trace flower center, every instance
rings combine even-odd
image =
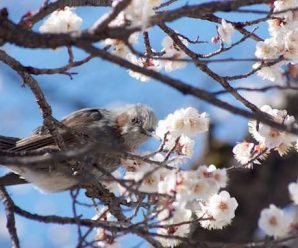
[[[277,221],[276,216],[275,218],[274,216],[269,219],[269,224],[273,226],[276,226],[277,225]]]
[[[229,208],[228,207],[228,206],[225,202],[221,201],[219,205],[219,209],[223,211]]]

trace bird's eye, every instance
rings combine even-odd
[[[140,119],[136,118],[132,118],[131,121],[134,125],[135,124],[141,125],[142,123],[142,121]]]

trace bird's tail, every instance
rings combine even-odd
[[[0,178],[0,185],[5,186],[11,186],[16,185],[29,183],[24,179],[19,176],[19,175],[12,172],[11,172],[1,177]]]
[[[19,138],[11,137],[4,136],[0,135],[0,149],[3,150],[7,150],[11,149],[15,147],[17,142],[17,141],[21,140]]]

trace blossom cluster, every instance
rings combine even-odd
[[[58,10],[51,13],[51,14],[45,22],[40,26],[39,31],[42,33],[66,33],[70,32],[79,31],[81,27],[82,22],[83,22],[82,18],[77,15],[74,8],[66,7],[63,8],[65,9]]]
[[[259,41],[256,46],[255,54],[258,59],[267,60],[273,62],[277,62],[270,66],[265,66],[256,72],[260,76],[264,79],[279,83],[283,82],[283,71],[282,66],[289,64],[297,64],[298,60],[298,11],[293,9],[298,8],[298,2],[294,0],[277,0],[279,1],[274,1],[274,5],[272,17],[268,20],[269,30],[271,37],[263,41]],[[258,68],[263,64],[258,62],[253,65],[254,68]],[[280,58],[284,59],[281,61],[278,59]]]
[[[168,72],[184,68],[187,64],[183,60],[188,56],[175,45],[171,37],[167,36],[162,40],[162,45],[163,49],[158,53],[152,49],[151,54],[145,54],[144,57],[139,57],[132,52],[129,46],[138,43],[139,33],[137,32],[130,35],[127,45],[123,40],[111,39],[105,39],[105,45],[111,48],[113,54],[126,59],[132,63],[141,67],[149,69],[158,72],[163,69]],[[140,26],[142,30],[146,30],[149,23],[150,17],[154,15],[155,13],[153,9],[161,4],[162,0],[152,0],[142,1],[134,0],[108,25],[111,27],[120,27],[125,25]],[[150,77],[134,71],[128,70],[129,75],[134,78],[143,82],[150,80]],[[92,27],[93,31],[104,20],[106,16],[102,16]],[[182,37],[178,37],[184,46],[188,47],[188,41]],[[114,1],[113,6],[115,7],[121,1]]]
[[[284,237],[288,235],[291,229],[291,219],[287,216],[283,210],[277,207],[273,204],[271,204],[268,208],[264,209],[261,211],[260,216],[258,223],[260,229],[264,231],[266,235],[272,236],[275,238],[279,238]]]
[[[253,120],[248,123],[250,133],[258,143],[250,143],[245,141],[236,145],[233,149],[233,152],[236,160],[247,167],[251,167],[255,164],[260,164],[261,160],[265,159],[271,150],[276,150],[281,157],[288,152],[291,148],[295,148],[295,142],[297,150],[298,142],[297,136],[284,131],[280,131],[262,123]],[[266,235],[274,237],[276,239],[282,238],[290,234],[295,224],[291,218],[287,214],[284,210],[277,207],[272,203],[269,207],[262,210],[258,221],[258,226]],[[271,116],[272,120],[278,123],[283,124],[288,127],[293,127],[296,125],[296,121],[294,117],[288,114],[286,110],[282,110],[274,109],[267,105],[263,105],[261,110]],[[298,182],[291,182],[288,187],[290,196],[294,204],[298,204]]]
[[[145,54],[144,57],[139,57],[132,53],[129,46],[136,44],[140,34],[137,32],[131,34],[127,41],[107,38],[104,42],[105,46],[111,48],[113,54],[126,59],[132,63],[141,67],[156,71],[163,69],[168,72],[184,68],[187,65],[185,61],[186,55],[182,50],[175,45],[171,37],[167,36],[163,39],[162,44],[163,49],[160,52],[158,57],[153,55],[157,53],[152,49],[151,54]],[[112,28],[127,26],[136,27],[134,26],[141,27],[141,30],[145,30],[149,25],[150,18],[155,14],[154,8],[158,6],[162,3],[162,0],[148,0],[144,1],[134,0],[107,25]],[[42,33],[67,33],[81,30],[82,18],[77,15],[74,8],[66,7],[63,9],[54,11],[42,25],[39,30]],[[147,81],[151,78],[140,73],[129,70],[129,75],[143,82]],[[95,32],[98,26],[109,17],[109,14],[103,14],[92,26],[89,30],[91,32]],[[188,47],[188,41],[181,37],[179,37],[184,46]],[[114,8],[122,1],[119,0],[114,0],[112,4]],[[226,32],[226,27],[222,32]],[[162,60],[157,59],[162,57]]]
[[[184,68],[186,66],[186,62],[182,60],[186,58],[186,54],[178,47],[174,43],[171,37],[167,36],[163,39],[162,44],[163,48],[161,52],[160,51],[161,56],[156,56],[146,57],[147,54],[145,54],[145,57],[138,57],[130,52],[125,56],[129,61],[141,67],[156,71],[158,72],[163,69],[167,72],[169,72],[180,69]],[[147,81],[151,78],[140,73],[135,72],[129,69],[129,75],[143,82]],[[181,37],[179,37],[180,41],[187,47],[188,45],[188,41]],[[152,51],[153,55],[156,51]],[[161,60],[158,58],[162,58]],[[121,54],[116,54],[119,55]]]
[[[291,231],[293,231],[297,223],[294,222],[293,218],[290,218],[290,217],[286,211],[277,207],[273,204],[270,204],[269,208],[266,208],[261,211],[258,223],[259,228],[267,235],[269,236],[273,236],[275,239],[282,238],[289,235]],[[288,189],[289,191],[290,197],[293,201],[294,204],[298,205],[298,180],[297,182],[293,182],[288,185]]]
[[[127,188],[129,187],[146,195],[158,197],[156,210],[153,214],[159,226],[156,231],[160,235],[185,237],[190,231],[190,224],[195,221],[205,228],[212,229],[221,229],[231,223],[235,215],[235,211],[238,205],[237,201],[226,191],[220,191],[227,186],[228,179],[227,170],[218,168],[213,165],[202,165],[197,167],[197,169],[187,170],[181,168],[185,163],[186,159],[191,157],[195,141],[191,139],[197,135],[208,131],[209,121],[209,116],[205,113],[199,113],[195,108],[189,107],[184,109],[180,109],[168,115],[164,120],[160,120],[155,134],[162,139],[161,147],[156,154],[145,154],[150,160],[127,159],[123,161],[123,165],[126,169],[126,172],[121,179],[126,185],[118,185],[117,192],[131,200],[135,200],[137,196]],[[159,241],[166,247],[171,247],[175,246],[179,243],[179,239],[158,237]],[[107,184],[109,189],[116,189]]]
[[[218,38],[222,41],[227,43],[231,43],[232,39],[232,36],[235,30],[234,26],[230,23],[226,22],[226,20],[222,19],[221,23],[218,28],[217,31],[219,36]],[[217,39],[215,38],[213,38],[213,41],[217,41]]]
[[[285,131],[281,131],[262,123],[253,120],[248,123],[250,133],[254,139],[259,143],[250,143],[245,141],[236,145],[233,149],[233,152],[236,160],[242,164],[248,167],[252,167],[253,164],[260,164],[260,160],[264,160],[272,149],[278,152],[280,156],[282,156],[287,153],[290,149],[295,147],[295,142],[298,149],[298,137]],[[283,124],[288,127],[293,127],[296,125],[296,121],[294,117],[288,114],[286,110],[273,109],[268,105],[261,106],[261,110],[269,115],[274,121],[278,123]]]

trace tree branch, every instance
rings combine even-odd
[[[6,213],[7,222],[6,226],[10,235],[10,236],[12,243],[12,247],[15,248],[19,248],[20,246],[19,240],[18,238],[17,231],[15,223],[14,210],[14,204],[12,200],[8,194],[5,189],[1,184],[0,187],[0,197],[4,205]]]

